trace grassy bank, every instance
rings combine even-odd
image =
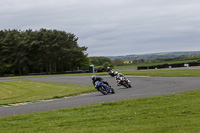
[[[18,103],[27,102],[31,102],[40,100],[44,100],[58,98],[64,97],[86,93],[95,91],[94,87],[93,86],[79,85],[70,84],[58,83],[43,82],[35,81],[31,81],[22,80],[18,81],[1,81],[0,84],[0,106],[3,105]]]
[[[198,106],[200,102],[200,90],[170,95],[159,96],[153,97],[128,100],[116,102],[112,102],[93,105],[68,109],[38,113],[27,114],[23,115],[0,118],[0,133],[31,133],[35,132],[40,133],[75,133],[79,132],[86,133],[101,133],[99,132],[108,133],[146,133],[144,132],[153,133],[199,133],[200,131],[199,122],[200,124],[200,106]]]

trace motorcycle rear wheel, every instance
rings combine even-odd
[[[112,94],[116,93],[115,92],[113,88],[110,88]]]

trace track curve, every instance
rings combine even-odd
[[[115,90],[115,94],[105,96],[98,92],[72,97],[53,100],[42,102],[37,103],[33,103],[22,105],[3,107],[0,108],[0,117],[23,114],[28,113],[46,111],[68,108],[83,106],[93,104],[113,101],[117,101],[121,100],[139,98],[144,97],[148,97],[167,94],[171,94],[188,91],[196,90],[200,90],[200,77],[128,77],[132,84],[132,88],[127,89],[122,86],[116,86],[116,82],[113,77],[107,76],[102,77],[109,82]],[[51,82],[62,83],[77,84],[84,85],[88,85],[92,86],[92,82],[90,76],[57,76],[53,77],[46,77],[34,78],[20,79],[23,80],[31,80]],[[14,80],[20,80],[19,78]]]

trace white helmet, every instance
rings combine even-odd
[[[96,75],[92,75],[91,79],[94,80],[96,79]]]

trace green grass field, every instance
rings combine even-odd
[[[27,114],[15,116],[0,118],[0,133],[35,133],[33,132],[42,133],[107,133],[200,133],[200,127],[199,125],[200,121],[200,105],[199,107],[200,99],[200,90],[176,94],[136,99],[114,102],[105,103],[87,106],[61,110]]]
[[[27,102],[32,102],[40,100],[44,100],[58,98],[76,95],[85,93],[94,92],[95,90],[93,86],[79,85],[70,84],[58,83],[45,82],[33,81],[21,80],[19,81],[1,81],[0,84],[0,106],[4,105],[20,103]]]

